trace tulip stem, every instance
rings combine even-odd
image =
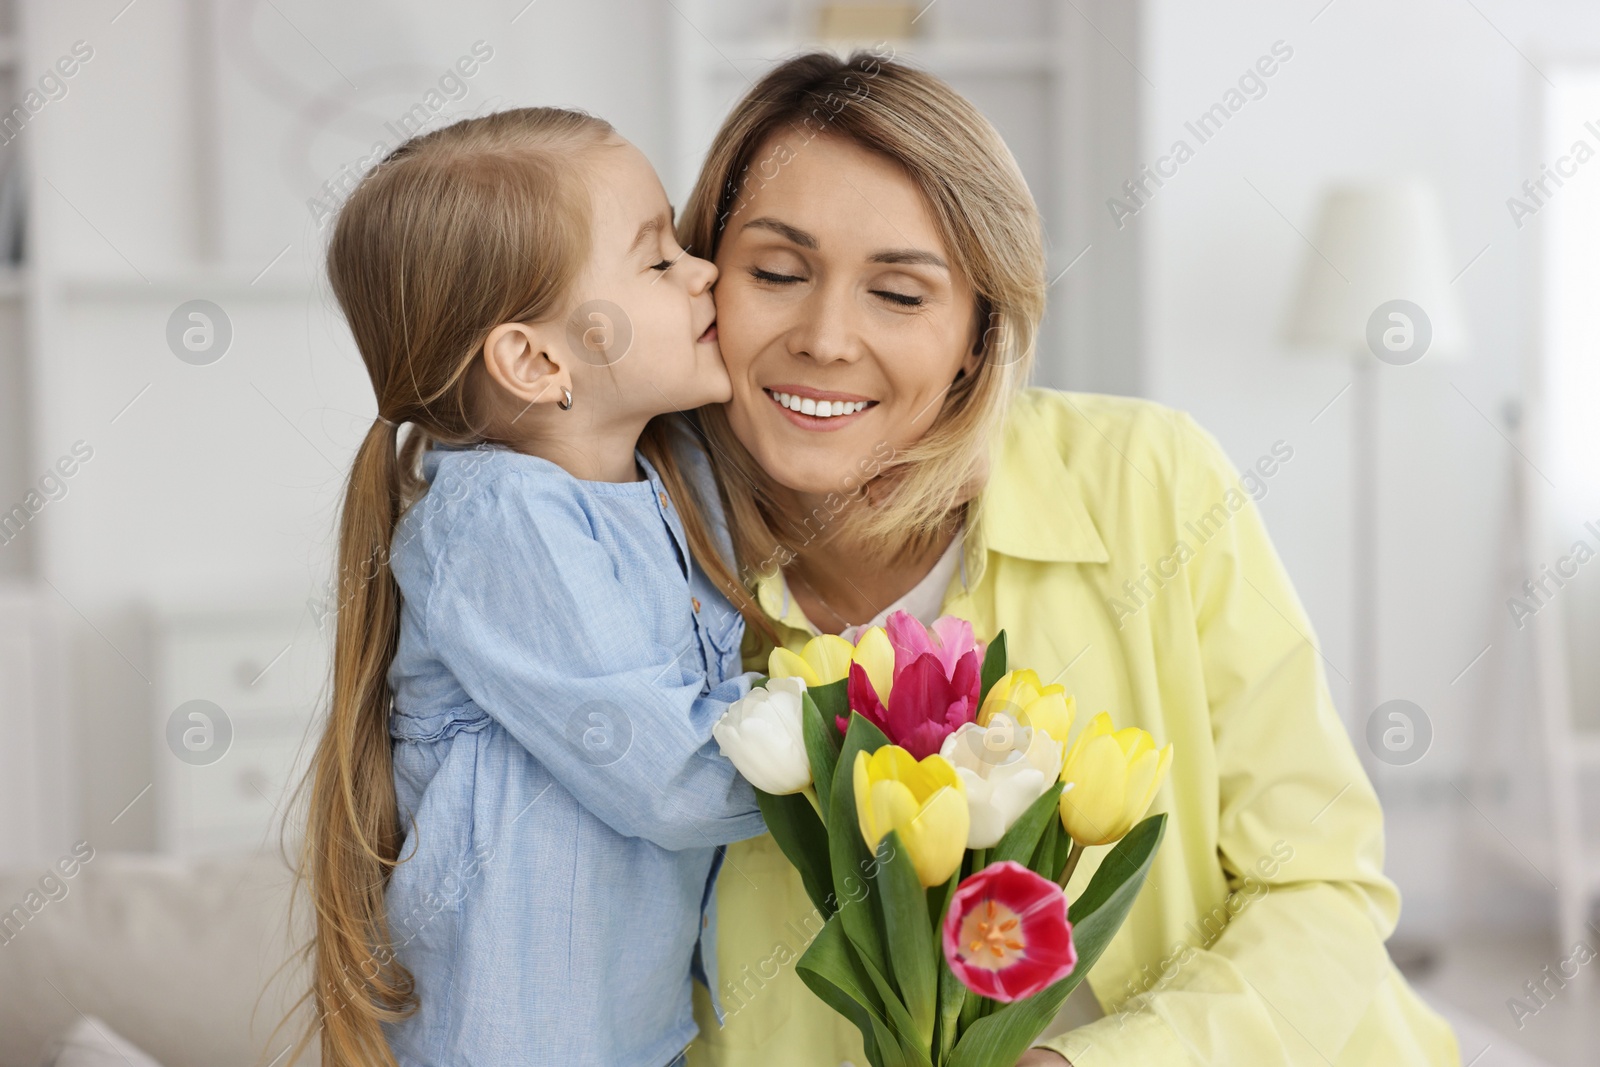
[[[814,784],[809,784],[803,788],[802,792],[808,800],[820,819],[823,815]]]
[[[1069,847],[1068,857],[1057,880],[1058,884],[1065,890],[1086,848],[1075,841]]]

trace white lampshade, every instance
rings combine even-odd
[[[1316,250],[1306,249],[1299,291],[1288,322],[1287,339],[1294,345],[1368,354],[1369,322],[1380,307],[1396,300],[1410,301],[1425,313],[1432,336],[1422,358],[1448,358],[1463,354],[1467,331],[1457,296],[1450,282],[1454,273],[1439,200],[1430,186],[1414,180],[1338,187],[1325,194],[1318,224],[1310,240]]]

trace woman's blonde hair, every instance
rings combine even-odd
[[[404,837],[393,778],[389,718],[392,695],[385,679],[398,642],[400,591],[388,565],[394,531],[402,512],[426,491],[417,462],[431,440],[466,445],[489,439],[479,408],[484,382],[472,369],[492,327],[507,322],[544,322],[566,313],[573,284],[588,259],[590,204],[583,167],[591,152],[615,138],[610,124],[581,112],[529,107],[465,120],[406,141],[363,178],[339,213],[327,253],[328,276],[377,395],[378,417],[359,446],[347,484],[339,528],[336,620],[330,709],[305,783],[307,816],[298,874],[313,903],[315,932],[305,950],[312,974],[313,1017],[295,1047],[295,1058],[318,1039],[324,1066],[395,1064],[381,1027],[417,1009],[413,978],[395,955],[384,910],[384,891]],[[687,432],[663,418],[651,421],[639,444],[677,501],[695,560],[719,586],[736,584],[704,521],[692,484],[682,474],[672,439]],[[399,425],[410,424],[401,444]]]
[[[793,154],[816,136],[843,138],[897,163],[923,195],[948,251],[973,287],[982,358],[975,373],[957,378],[928,431],[877,475],[883,494],[870,508],[853,508],[839,516],[872,556],[885,560],[926,550],[985,476],[988,452],[1013,400],[1027,381],[1045,298],[1044,257],[1038,211],[1011,153],[991,124],[945,81],[867,51],[844,60],[830,53],[807,53],[778,65],[751,88],[722,123],[683,213],[679,241],[696,255],[714,259],[725,223],[754,190],[777,175],[787,157],[781,152],[758,153],[778,139]],[[771,479],[732,433],[723,405],[701,408],[695,418],[712,446],[738,559],[747,576],[794,552],[789,539],[809,536],[809,517],[780,516]]]

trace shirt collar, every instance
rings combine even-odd
[[[1108,562],[1109,554],[1083,500],[1080,488],[1060,450],[1060,434],[1045,424],[1035,408],[1025,397],[1019,399],[1007,424],[990,477],[977,500],[978,545],[972,547],[1018,558],[1047,562]]]

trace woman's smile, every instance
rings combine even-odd
[[[763,391],[788,421],[806,430],[834,431],[859,421],[879,402],[858,395],[817,389],[791,384],[763,387]]]

